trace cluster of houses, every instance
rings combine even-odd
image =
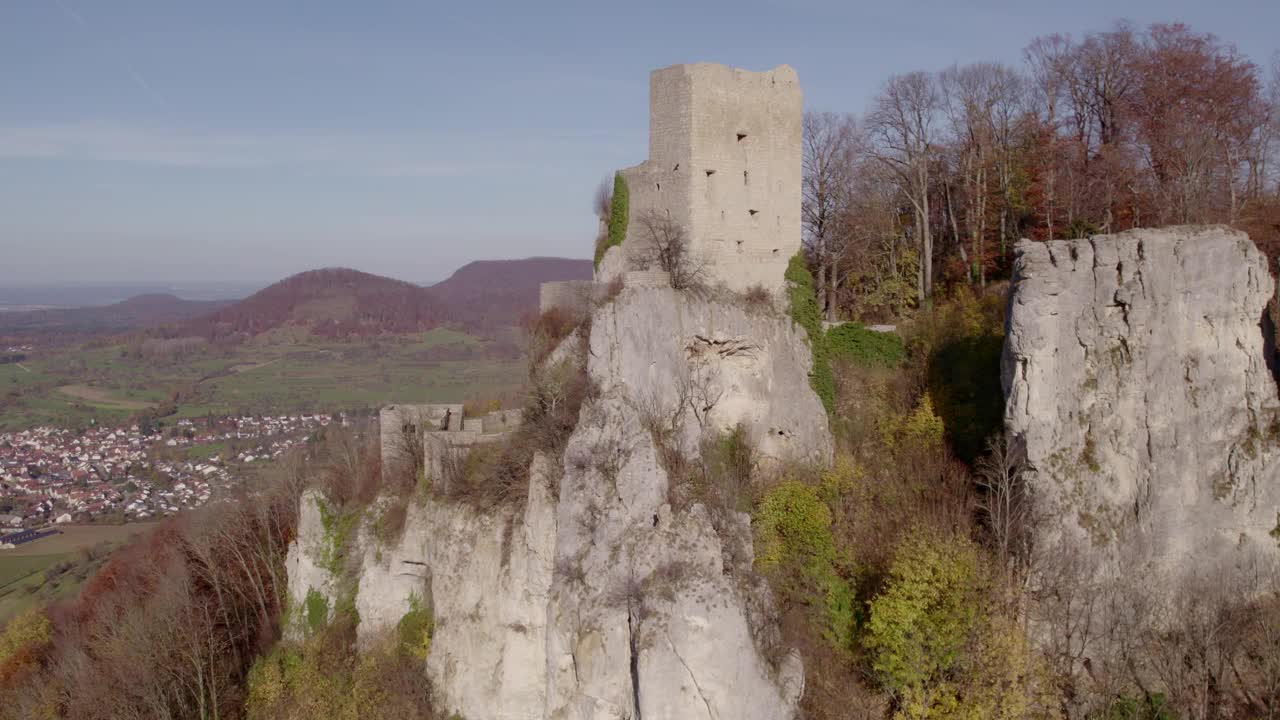
[[[270,461],[334,419],[325,414],[245,416],[196,421],[184,419],[160,434],[146,432],[139,425],[117,428],[96,427],[80,432],[61,428],[39,427],[0,435],[0,528],[38,527],[50,523],[89,521],[105,517],[120,520],[147,520],[198,507],[238,481],[237,469],[247,463]]]
[[[34,351],[34,346],[28,345],[7,345],[0,352],[8,354],[28,353]]]

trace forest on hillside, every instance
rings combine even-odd
[[[980,62],[896,75],[886,80],[869,107],[853,113],[808,113],[804,120],[804,227],[819,298],[827,318],[889,319],[923,303],[939,288],[964,283],[981,286],[1008,276],[1013,246],[1019,239],[1052,240],[1174,224],[1222,223],[1245,229],[1274,262],[1280,244],[1280,53],[1261,67],[1225,40],[1176,23],[1141,28],[1122,22],[1107,30],[1075,38],[1063,35],[1038,36],[1025,46],[1021,66]]]

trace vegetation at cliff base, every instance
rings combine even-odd
[[[884,332],[869,330],[859,322],[849,322],[832,326],[826,332],[826,343],[830,359],[834,361],[848,361],[864,366],[879,366],[889,368],[897,367],[905,358],[905,348],[900,336],[893,332]]]

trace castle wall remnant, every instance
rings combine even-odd
[[[475,445],[496,442],[522,424],[522,412],[518,410],[495,410],[476,417],[466,417],[463,404],[398,404],[381,408],[379,418],[380,445],[383,473],[405,472],[414,461],[415,452],[420,453],[427,477],[438,480],[444,478],[446,466],[452,461],[464,457]]]
[[[671,220],[685,231],[693,257],[706,264],[707,281],[741,291],[758,284],[771,289],[781,288],[787,262],[801,247],[801,130],[802,95],[795,70],[785,65],[766,72],[752,72],[717,64],[701,63],[669,66],[650,74],[650,137],[648,161],[620,171],[629,188],[629,229],[621,248],[611,248],[598,269],[596,281],[607,282],[635,267],[630,261],[647,241],[641,219],[649,212]]]
[[[539,299],[540,311],[544,313],[552,309],[558,309],[574,317],[585,316],[601,293],[601,286],[593,281],[582,280],[544,282],[540,286],[540,294]]]

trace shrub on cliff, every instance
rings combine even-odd
[[[627,184],[621,173],[616,173],[614,179],[614,188],[609,204],[609,216],[607,233],[601,242],[597,243],[594,260],[596,269],[604,255],[609,248],[621,245],[626,236],[629,210],[629,192]]]
[[[810,374],[810,383],[829,414],[834,410],[835,384],[829,360],[826,339],[822,324],[821,313],[813,286],[813,280],[802,253],[798,253],[790,259],[785,275],[788,286],[790,317],[806,331],[812,354],[812,368]]]
[[[847,652],[852,649],[857,616],[857,606],[850,562],[838,551],[833,533],[833,514],[828,500],[838,493],[839,469],[823,476],[820,486],[797,479],[787,479],[770,489],[761,499],[753,516],[758,548],[756,567],[766,574],[780,574],[790,577],[791,581],[784,584],[786,592],[805,604],[820,609],[818,624],[823,638],[839,651]]]

